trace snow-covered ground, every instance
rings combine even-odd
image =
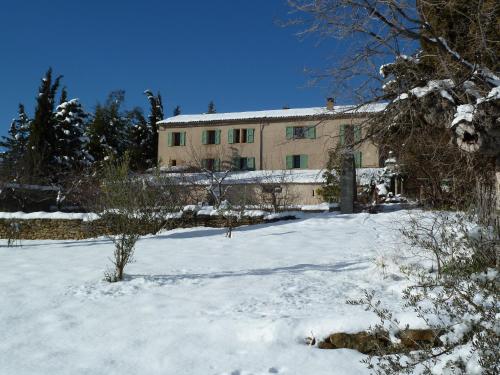
[[[232,239],[224,238],[224,229],[202,228],[180,229],[142,238],[137,244],[136,261],[126,269],[127,281],[111,284],[101,281],[113,248],[106,239],[78,241],[24,241],[22,247],[7,248],[5,241],[0,240],[0,375],[41,374],[198,374],[202,375],[299,374],[364,374],[369,372],[359,361],[364,356],[352,350],[321,350],[305,345],[303,339],[312,333],[319,338],[336,331],[353,332],[364,329],[377,321],[375,316],[361,307],[346,305],[345,300],[362,297],[364,289],[375,290],[379,298],[398,312],[397,318],[416,327],[416,318],[399,307],[400,294],[405,282],[398,273],[398,265],[412,260],[402,244],[398,228],[408,215],[404,210],[373,215],[365,214],[344,215],[329,213],[308,215],[305,219],[238,228],[234,230]]]

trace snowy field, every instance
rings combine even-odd
[[[411,261],[409,252],[402,244],[398,228],[408,216],[407,210],[373,215],[365,214],[341,215],[332,213],[307,215],[306,219],[238,228],[231,239],[224,238],[224,229],[202,228],[180,229],[141,238],[137,245],[135,262],[126,269],[127,281],[111,284],[101,281],[113,248],[106,239],[78,241],[24,241],[22,247],[6,248],[6,241],[0,240],[0,375],[42,374],[192,374],[207,375],[308,374],[364,374],[369,373],[359,361],[364,356],[352,350],[322,350],[304,345],[304,338],[312,333],[320,339],[332,332],[357,332],[376,322],[376,316],[360,307],[347,305],[345,300],[362,297],[364,289],[376,290],[378,298],[398,312],[397,318],[416,326],[415,316],[400,311],[399,298],[405,281],[399,276],[398,265]],[[382,263],[390,266],[383,271]]]

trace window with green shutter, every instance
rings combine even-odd
[[[215,144],[220,144],[221,138],[221,130],[204,130],[202,133],[202,144],[206,145]]]
[[[235,129],[229,129],[228,134],[228,142],[229,144],[233,144],[234,142],[234,137]]]
[[[293,127],[286,127],[286,139],[293,139],[294,133]]]
[[[221,130],[216,130],[215,133],[215,142],[213,143],[217,144],[220,144],[221,140]]]
[[[248,157],[247,160],[247,169],[250,170],[255,170],[255,158],[253,157]]]
[[[357,168],[361,168],[362,166],[362,152],[360,151],[355,151],[354,154],[355,167]]]
[[[316,139],[316,128],[315,126],[311,126],[307,128],[307,132],[306,137],[309,139]]]
[[[202,133],[202,144],[204,145],[208,144],[208,132],[207,130],[203,130]]]
[[[254,141],[254,129],[252,128],[248,128],[246,134],[246,142],[249,143],[253,143]]]
[[[359,142],[361,140],[362,136],[362,129],[361,125],[355,125],[354,128],[354,140],[355,142]]]
[[[186,142],[186,132],[168,132],[168,146],[172,147],[173,146],[185,146]]]
[[[339,142],[340,145],[345,145],[345,130],[347,125],[343,124],[341,125],[340,125]]]
[[[293,155],[287,155],[286,158],[286,169],[293,169]]]
[[[220,159],[214,159],[213,170],[216,171],[220,171],[220,167],[221,163],[220,164]]]
[[[300,155],[300,168],[303,169],[307,169],[308,167],[308,155]]]

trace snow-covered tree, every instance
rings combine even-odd
[[[25,160],[27,172],[31,179],[38,180],[46,180],[55,167],[53,163],[54,149],[55,143],[54,118],[53,114],[55,102],[55,98],[62,76],[59,76],[53,79],[51,69],[49,69],[42,80],[39,90],[34,118],[30,125],[30,131],[27,150]]]
[[[104,105],[98,104],[96,107],[95,112],[86,132],[89,139],[89,152],[96,161],[101,161],[110,156],[122,156],[129,146],[128,134],[129,136],[128,121],[121,108],[125,97],[124,91],[116,91],[109,94],[107,101]]]
[[[147,144],[145,144],[145,155],[148,160],[151,160],[150,166],[156,165],[158,157],[158,122],[164,119],[164,112],[161,94],[159,93],[155,96],[150,90],[147,90],[143,93],[147,96],[150,106],[150,113],[148,117],[149,123],[149,129],[151,133],[151,137]]]
[[[86,120],[89,116],[83,109],[78,99],[67,100],[67,93],[64,88],[61,95],[61,102],[57,108],[54,117],[55,144],[54,160],[58,167],[58,172],[70,172],[88,166],[93,162],[93,158],[88,152],[88,146],[89,140],[85,133]]]
[[[10,174],[15,178],[22,175],[24,169],[22,162],[24,156],[26,152],[29,137],[30,121],[25,111],[24,105],[19,104],[18,114],[17,118],[13,119],[8,132],[8,136],[1,136],[0,147],[4,147],[3,158],[3,162],[9,174]]]
[[[147,121],[141,109],[139,108],[135,108],[126,115],[129,122],[130,130],[129,141],[130,139],[130,166],[132,170],[141,171],[153,167],[156,163],[153,148],[156,147],[154,143],[154,138],[151,126]]]

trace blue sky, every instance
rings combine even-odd
[[[24,103],[29,113],[33,113],[35,96],[43,73],[51,66],[56,74],[64,75],[63,84],[67,86],[70,97],[78,97],[89,112],[113,90],[122,89],[126,90],[126,107],[148,106],[142,91],[148,88],[162,93],[167,116],[171,115],[173,108],[180,104],[183,113],[198,113],[206,111],[208,102],[213,99],[219,112],[280,108],[285,105],[295,107],[322,106],[329,91],[323,87],[307,87],[308,77],[303,68],[320,67],[328,56],[335,52],[335,44],[317,46],[314,39],[300,41],[293,33],[297,30],[276,26],[276,20],[285,19],[289,10],[285,0],[194,0],[190,1],[156,0],[108,0],[62,1],[19,0],[2,2],[0,16],[0,134],[4,134],[16,113],[18,102]]]

